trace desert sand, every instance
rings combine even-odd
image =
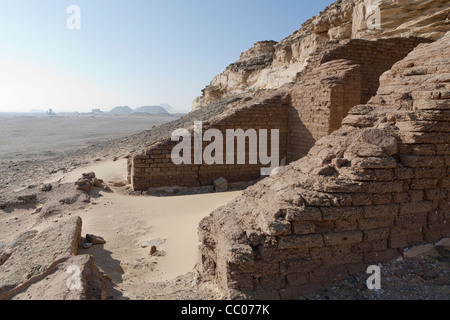
[[[119,287],[131,284],[135,285],[170,280],[193,270],[197,260],[198,240],[197,230],[200,220],[215,209],[240,195],[240,191],[165,197],[124,195],[118,189],[113,193],[102,193],[97,199],[93,200],[88,208],[70,213],[80,216],[83,222],[82,235],[89,234],[99,235],[107,241],[105,245],[92,247],[86,250],[82,249],[79,254],[90,254],[94,256],[98,265],[108,274]],[[126,180],[126,160],[110,161],[77,169],[67,174],[53,177],[49,182],[53,182],[57,179],[62,183],[73,183],[85,172],[95,172],[98,177],[111,184]],[[150,248],[143,248],[139,245],[145,241],[149,241],[161,238],[165,243],[157,246],[158,255],[150,256]],[[122,289],[122,294],[125,296],[134,294]]]

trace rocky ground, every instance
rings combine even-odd
[[[381,290],[368,290],[366,284],[369,274],[361,273],[350,276],[344,281],[300,298],[303,300],[448,300],[450,297],[450,267],[449,262],[442,262],[438,260],[439,255],[433,248],[424,254],[405,259],[401,258],[392,261],[381,266]],[[446,245],[450,245],[448,241]]]

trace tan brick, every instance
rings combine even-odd
[[[336,221],[335,222],[335,230],[338,231],[345,231],[356,230],[357,228],[357,221],[355,220],[338,220]]]
[[[333,207],[329,208],[325,207],[319,207],[320,211],[322,212],[322,216],[324,220],[352,220],[357,219],[361,217],[363,213],[363,207]]]
[[[433,203],[430,201],[423,201],[419,202],[412,202],[401,204],[400,207],[399,214],[402,215],[410,215],[412,214],[431,211],[433,208]]]
[[[346,232],[328,233],[324,234],[324,241],[326,246],[331,245],[340,245],[357,243],[362,241],[363,237],[363,232],[359,231],[344,231]]]
[[[390,204],[386,205],[378,205],[368,206],[364,207],[364,212],[363,217],[366,218],[384,217],[389,216],[395,216],[398,214],[398,210],[399,206],[396,204]]]
[[[282,261],[280,264],[280,273],[286,275],[296,273],[307,273],[314,270],[318,268],[322,265],[322,261],[319,259],[315,259],[317,260],[296,260]]]
[[[374,218],[360,219],[358,221],[358,229],[362,231],[370,230],[374,229],[390,227],[393,225],[395,217],[387,217],[382,219],[378,218]]]
[[[297,235],[303,235],[310,234],[315,232],[315,223],[313,222],[304,221],[300,222],[292,222],[292,225],[293,233]]]
[[[278,246],[281,248],[300,248],[307,247],[311,248],[318,247],[322,247],[323,245],[323,236],[319,234],[314,234],[314,235],[292,236],[280,236],[278,242]]]

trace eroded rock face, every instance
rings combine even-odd
[[[110,282],[95,265],[92,257],[87,255],[77,256],[78,247],[80,242],[82,222],[80,217],[71,217],[40,231],[36,230],[30,230],[21,234],[9,244],[0,249],[0,300],[9,299],[32,299],[59,300],[66,299],[70,300],[101,299],[107,299],[106,289]]]
[[[89,255],[72,256],[66,261],[58,265],[50,274],[40,281],[32,284],[23,291],[14,296],[11,300],[105,300],[109,298],[107,293],[111,286],[110,279],[102,273],[96,265],[93,257]]]
[[[198,269],[204,278],[215,279],[222,290],[229,298],[250,298],[289,299],[314,290],[333,281],[344,279],[350,274],[365,270],[370,265],[396,258],[405,247],[425,242],[433,242],[450,235],[449,183],[450,163],[449,153],[450,93],[449,77],[450,71],[450,32],[433,44],[421,44],[403,60],[397,63],[381,77],[378,94],[366,104],[355,106],[344,120],[341,128],[316,142],[307,156],[282,168],[274,175],[247,189],[242,196],[215,211],[200,223],[199,233],[202,244],[199,251]]]
[[[280,42],[266,41],[256,43],[254,47],[243,53],[238,61],[232,64],[222,73],[216,76],[203,91],[202,95],[194,100],[192,108],[196,109],[222,99],[245,93],[251,94],[255,90],[278,88],[284,84],[295,80],[297,73],[303,70],[308,64],[312,54],[321,46],[331,40],[363,39],[372,40],[395,37],[422,37],[432,39],[437,39],[443,36],[449,29],[449,19],[450,7],[447,0],[418,0],[414,1],[402,0],[340,0],[329,6],[320,14],[304,23],[301,29]]]
[[[81,235],[81,227],[82,223],[80,217],[74,217],[39,232],[35,230],[24,232],[8,245],[4,252],[9,256],[2,265],[0,271],[0,299],[4,299],[25,288],[34,282],[42,278],[56,267],[60,263],[64,262],[72,256],[76,254]]]

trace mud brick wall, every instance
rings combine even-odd
[[[379,87],[379,78],[383,73],[391,68],[394,63],[402,59],[420,43],[429,43],[431,40],[420,38],[393,38],[370,41],[357,39],[342,41],[332,41],[323,48],[319,48],[313,56],[309,66],[297,76],[298,83],[292,93],[292,105],[289,113],[288,162],[295,161],[306,155],[317,140],[340,128],[343,119],[351,108],[358,104],[367,102],[371,97],[375,96]]]
[[[359,103],[365,103],[376,94],[379,87],[379,79],[382,74],[393,66],[393,64],[405,58],[415,47],[421,43],[429,43],[433,40],[422,38],[410,37],[412,38],[395,38],[381,39],[374,41],[370,41],[359,39],[353,39],[345,41],[338,47],[326,53],[321,60],[322,63],[338,59],[343,59],[350,60],[352,63],[360,65],[361,79],[361,98]]]
[[[269,167],[265,165],[260,165],[258,156],[258,164],[249,164],[249,140],[246,138],[246,159],[245,164],[237,164],[237,149],[235,141],[235,165],[227,165],[223,156],[224,164],[217,164],[209,165],[205,163],[199,165],[194,163],[194,152],[192,151],[191,164],[185,164],[177,165],[172,162],[171,156],[172,150],[179,142],[173,142],[169,137],[157,142],[139,154],[130,157],[128,164],[129,178],[135,191],[142,191],[153,187],[174,186],[197,186],[212,185],[215,179],[222,177],[231,182],[247,181],[261,177],[261,167]],[[268,99],[253,100],[233,108],[221,115],[203,123],[202,130],[204,132],[209,129],[218,129],[223,133],[223,152],[226,153],[226,129],[242,130],[255,129],[258,133],[259,129],[268,129],[268,148],[270,156],[271,140],[271,129],[279,129],[280,162],[286,158],[287,136],[287,115],[289,97],[283,96],[272,96]],[[194,142],[193,127],[191,127],[191,145],[193,150]],[[211,142],[203,142],[203,151],[206,146]]]
[[[295,83],[286,85],[275,91],[274,96],[281,93],[285,98],[267,98],[263,104],[252,102],[238,104],[234,111],[210,120],[210,127],[220,129],[224,134],[227,129],[280,129],[281,160],[285,159],[289,163],[299,159],[307,154],[316,141],[341,127],[342,120],[353,106],[366,101],[375,94],[379,86],[379,76],[391,67],[393,63],[403,58],[418,44],[429,40],[413,38],[397,38],[373,41],[360,40],[332,41],[318,49],[307,68],[299,74]],[[145,190],[152,187],[173,186],[189,186],[210,185],[215,178],[224,177],[231,182],[250,180],[259,177],[261,165],[174,165],[171,160],[171,152],[176,143],[169,138],[159,141],[147,150],[131,157],[129,164],[129,179],[135,190]]]
[[[329,134],[331,128],[338,129],[341,125],[342,120],[347,114],[349,109],[355,105],[360,103],[360,90],[361,86],[360,67],[346,60],[334,60],[323,64],[300,77],[300,81],[292,88],[292,102],[289,110],[288,133],[288,163],[297,160],[308,153],[308,152],[317,140]]]
[[[434,44],[421,45],[381,77],[378,94],[366,104],[353,106],[340,129],[319,140],[305,157],[283,168],[275,175],[267,178],[246,190],[242,196],[215,211],[200,223],[199,234],[201,241],[197,268],[203,278],[215,280],[224,294],[230,298],[291,299],[318,289],[328,284],[345,279],[351,274],[367,270],[368,266],[384,262],[398,257],[406,247],[421,243],[432,243],[450,235],[450,80],[450,33]]]

